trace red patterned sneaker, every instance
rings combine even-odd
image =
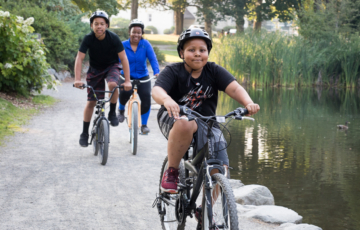
[[[179,170],[172,167],[170,167],[164,172],[161,184],[161,191],[169,193],[178,193],[177,188],[177,184],[179,180],[178,178],[179,176]]]

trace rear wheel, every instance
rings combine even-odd
[[[165,202],[161,200],[159,200],[161,207],[162,214],[160,214],[160,218],[161,224],[163,230],[185,230],[185,226],[186,218],[180,225],[176,217],[180,213],[176,213],[176,208],[179,196],[179,194],[175,194],[163,193],[163,195],[168,201],[169,202]],[[168,157],[166,157],[163,163],[161,170],[159,188],[159,193],[162,193],[161,188],[161,183],[165,170],[167,170],[168,166]],[[179,175],[180,183],[184,184],[185,178],[185,173],[183,159],[180,163],[179,171]]]
[[[211,202],[204,202],[207,200],[203,194],[202,207],[202,229],[205,230],[214,229],[210,227],[215,224],[215,229],[226,229],[237,230],[239,229],[239,225],[235,200],[232,189],[228,180],[225,176],[219,173],[217,173],[212,176],[212,181],[214,185],[210,192],[211,196]],[[212,220],[209,220],[208,213],[208,205],[212,203]]]
[[[105,165],[107,162],[108,156],[109,138],[109,128],[108,123],[105,119],[101,121],[100,126],[98,130],[98,141],[97,143],[99,151],[98,155],[99,159],[99,162],[103,165]]]
[[[130,134],[131,138],[130,137],[131,147],[131,151],[133,155],[136,155],[137,151],[138,130],[138,103],[134,102],[132,105],[131,128]]]

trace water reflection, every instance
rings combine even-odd
[[[245,121],[229,123],[232,141],[228,151],[230,163],[234,169],[231,173],[233,178],[241,179],[245,184],[261,184],[266,186],[272,191],[277,205],[288,207],[296,211],[304,217],[304,222],[320,226],[325,230],[330,229],[347,229],[351,230],[360,229],[360,107],[360,93],[356,91],[327,89],[327,90],[314,89],[292,90],[271,88],[262,90],[248,89],[250,96],[261,105],[261,112],[255,116],[256,122]],[[237,103],[227,96],[219,95],[218,114],[223,114],[237,107]],[[345,131],[337,129],[336,125],[345,123],[345,121],[350,121],[349,130]]]

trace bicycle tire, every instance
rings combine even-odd
[[[135,101],[132,105],[132,116],[131,121],[132,119],[131,128],[131,151],[133,155],[136,155],[137,151],[138,133],[138,103],[136,102]]]
[[[104,119],[103,119],[100,124],[100,126],[98,130],[98,139],[99,151],[98,155],[100,164],[105,165],[107,162],[108,156],[109,138],[109,127],[108,122]]]
[[[185,230],[186,218],[181,225],[179,225],[176,219],[175,206],[167,205],[164,201],[160,200],[161,204],[162,211],[164,211],[164,214],[160,216],[161,225],[163,230]],[[182,159],[179,166],[179,177],[180,183],[185,184],[185,169],[184,164]],[[161,188],[161,183],[163,176],[164,172],[168,167],[168,157],[166,156],[161,169],[159,187],[159,193],[162,193]],[[178,194],[168,194],[168,199],[174,201],[174,205],[176,202],[177,197],[178,199]]]
[[[92,130],[92,139],[93,137],[92,141],[93,149],[94,156],[97,156],[98,154],[99,149],[98,140],[98,127],[96,127],[95,130]]]
[[[228,180],[223,174],[217,173],[211,176],[214,184],[219,185],[220,189],[220,194],[214,202],[213,197],[215,186],[211,189],[211,194],[213,207],[212,212],[213,210],[213,218],[212,222],[216,224],[216,226],[224,226],[221,229],[239,230],[239,224],[238,220],[236,204],[232,189]],[[210,222],[208,218],[207,207],[207,202],[205,202],[205,195],[203,195],[202,204],[202,230],[209,230]]]

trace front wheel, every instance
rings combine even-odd
[[[239,227],[236,204],[232,189],[228,180],[225,176],[219,173],[217,173],[212,176],[212,181],[214,185],[212,189],[210,189],[211,198],[211,202],[204,202],[207,200],[203,194],[202,209],[202,230],[217,229],[225,229],[238,230]],[[212,204],[212,220],[209,220],[208,211],[208,205]]]
[[[180,224],[178,222],[176,216],[180,214],[176,212],[176,204],[179,198],[179,194],[177,194],[163,193],[164,197],[169,201],[165,202],[162,200],[159,201],[161,206],[160,205],[162,214],[160,214],[160,218],[161,224],[163,230],[183,230],[185,229],[185,225],[186,219]],[[161,188],[161,184],[164,172],[167,170],[168,166],[168,157],[166,157],[163,163],[161,170],[159,188],[159,193],[162,193]],[[183,160],[181,160],[179,167],[179,175],[180,183],[185,184],[185,172]]]
[[[133,155],[136,155],[137,151],[138,132],[138,103],[134,102],[132,105],[132,109],[131,124],[130,136],[131,136],[130,140],[131,144],[131,151]]]
[[[108,156],[109,138],[109,127],[108,123],[105,119],[101,121],[100,126],[98,132],[98,140],[97,144],[99,149],[98,158],[99,156],[99,162],[103,165],[105,165],[107,162]]]

